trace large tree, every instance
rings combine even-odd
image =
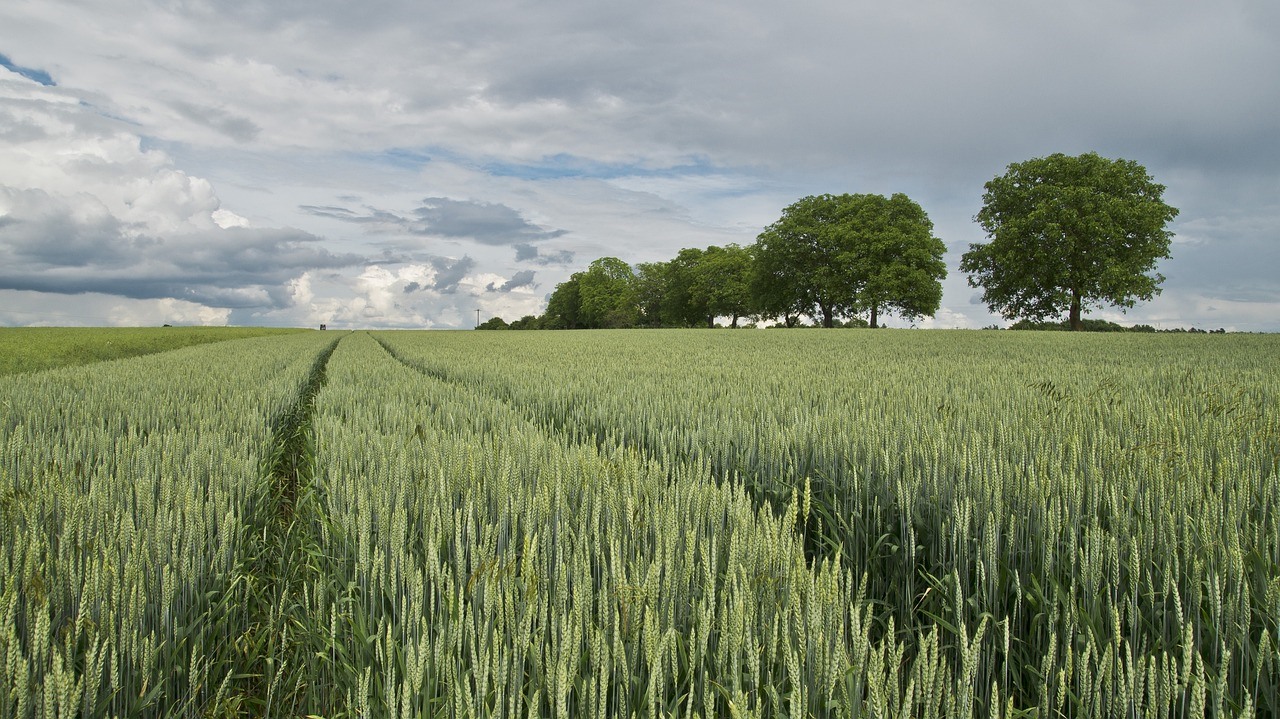
[[[1082,311],[1105,303],[1128,308],[1159,293],[1163,276],[1153,271],[1159,259],[1168,258],[1172,234],[1165,227],[1179,212],[1162,201],[1164,186],[1156,183],[1141,164],[1123,159],[1112,160],[1090,153],[1074,157],[1058,154],[1009,165],[1007,173],[986,183],[982,209],[975,218],[991,241],[972,245],[962,258],[961,270],[969,274],[969,285],[983,288],[983,298],[990,308],[1007,319],[1022,318],[1039,322],[1066,312],[1073,331],[1083,329]]]
[[[921,206],[901,192],[887,198],[881,195],[852,195],[846,201],[849,208],[845,222],[850,248],[843,257],[847,263],[852,285],[856,288],[856,309],[867,313],[870,327],[877,328],[880,314],[887,310],[911,319],[935,314],[940,305],[942,293],[941,280],[946,277],[945,244],[933,234],[933,224]]]
[[[789,270],[787,258],[779,253],[761,252],[762,244],[757,241],[755,258],[750,275],[751,313],[761,318],[781,320],[786,327],[791,328],[799,324],[800,317],[811,312],[812,306],[801,284],[803,279]]]
[[[767,317],[785,317],[789,327],[795,315],[804,314],[821,318],[825,327],[832,327],[834,318],[850,309],[855,292],[838,258],[846,248],[841,234],[842,198],[830,194],[803,198],[785,208],[780,219],[766,228],[758,237],[755,252],[758,264],[753,282],[757,313]]]
[[[941,302],[941,280],[947,272],[942,257],[946,246],[933,235],[933,226],[921,207],[901,192],[890,197],[867,194],[807,197],[784,209],[783,216],[760,235],[755,248],[756,269],[753,290],[758,314],[787,318],[789,326],[795,313],[821,318],[823,326],[832,327],[836,317],[868,313],[871,326],[877,326],[880,313],[889,309],[907,317],[932,316]]]

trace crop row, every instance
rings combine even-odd
[[[320,463],[313,494],[328,521],[316,527],[325,555],[337,559],[312,593],[312,611],[331,627],[333,654],[315,664],[318,691],[300,713],[352,713],[385,716],[565,716],[724,715],[731,704],[744,712],[781,715],[823,712],[841,696],[851,638],[866,637],[849,575],[832,562],[810,570],[793,527],[800,506],[781,516],[755,505],[739,486],[710,482],[695,468],[670,471],[627,450],[608,452],[546,432],[490,396],[428,377],[401,364],[367,336],[356,335],[339,347],[329,366],[330,382],[318,401],[315,422]]]
[[[274,488],[263,470],[277,418],[287,412],[326,339],[313,333],[239,340],[78,368],[0,379],[0,686],[0,717],[193,716],[217,706],[234,707],[262,668],[263,656],[244,642],[260,619],[249,596],[260,579],[252,573],[249,548],[268,520]]]

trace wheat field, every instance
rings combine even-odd
[[[264,716],[295,717],[1260,717],[1280,714],[1280,364],[1273,336],[1135,335],[938,331],[696,331],[303,333],[231,340],[139,357],[0,378],[0,694],[0,717]]]

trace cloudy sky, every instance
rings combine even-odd
[[[424,1],[6,0],[0,8],[0,324],[211,324],[421,327],[471,327],[477,316],[539,314],[555,284],[607,254],[633,263],[671,258],[681,248],[751,241],[786,205],[810,193],[906,193],[923,205],[949,249],[943,308],[925,327],[979,327],[996,322],[957,268],[962,251],[984,237],[974,221],[984,184],[1014,162],[1055,153],[1097,152],[1143,163],[1180,210],[1163,295],[1127,313],[1096,311],[1094,317],[1172,325],[1280,332],[1280,5],[1272,0],[1078,0],[1068,3],[1017,0],[630,2],[571,0]]]

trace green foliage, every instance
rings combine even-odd
[[[785,208],[781,219],[764,230],[757,240],[754,285],[756,310],[765,316],[785,318],[789,327],[793,317],[803,314],[821,318],[824,327],[833,327],[837,317],[868,313],[870,326],[877,327],[880,312],[893,309],[908,318],[933,315],[941,303],[941,281],[947,273],[942,258],[946,246],[932,234],[933,225],[918,203],[899,193],[889,198],[879,195],[808,196]]]
[[[704,307],[709,325],[713,325],[715,317],[726,316],[731,318],[731,327],[737,328],[739,320],[749,314],[752,306],[751,283],[752,254],[750,249],[731,244],[724,247],[712,246],[708,247],[693,268],[693,282],[691,288],[694,304]]]
[[[525,315],[519,319],[511,322],[508,328],[514,330],[521,330],[544,329],[544,318],[533,315]]]
[[[708,304],[708,293],[700,266],[707,252],[700,248],[683,248],[666,266],[666,286],[660,313],[663,327],[686,327],[709,326],[714,318]]]
[[[1172,233],[1164,228],[1179,212],[1162,201],[1164,186],[1155,183],[1142,166],[1130,160],[1111,160],[1090,153],[1075,157],[1057,154],[1010,165],[1006,173],[986,183],[983,206],[976,218],[991,241],[972,245],[961,261],[961,270],[970,274],[969,285],[983,288],[984,302],[1007,319],[1022,318],[1039,322],[1066,313],[1073,329],[1079,329],[1083,311],[1109,303],[1126,309],[1157,294],[1164,277],[1154,271],[1157,261],[1168,257]]]
[[[1149,330],[1138,328],[1146,326],[1139,326],[1131,328],[1110,321],[1095,319],[1083,319],[1081,330],[1089,332],[1109,332],[1148,331],[1155,332],[1154,327]],[[1064,331],[1068,331],[1072,329],[1069,321],[1051,322],[1039,322],[1027,320],[1020,320],[1009,325],[1010,330]]]
[[[933,225],[921,207],[905,195],[898,193],[889,198],[878,195],[854,195],[855,211],[849,224],[854,246],[845,257],[858,284],[857,307],[868,313],[870,327],[877,327],[879,313],[890,310],[909,320],[932,315],[939,309],[942,293],[941,280],[946,278],[945,244],[933,234]]]
[[[1140,324],[1128,326],[1105,320],[1085,318],[1080,323],[1079,330],[1087,332],[1181,333],[1200,334],[1226,334],[1226,330],[1222,328],[1211,330],[1192,328],[1181,328],[1159,329],[1147,324]],[[1028,320],[1020,320],[1011,324],[1008,329],[1013,330],[1060,331],[1071,331],[1072,327],[1069,321],[1054,321],[1039,322]],[[995,324],[983,329],[1000,329]]]
[[[853,311],[856,289],[840,258],[848,249],[847,237],[841,230],[846,209],[845,196],[822,195],[803,198],[784,209],[782,218],[765,229],[758,238],[756,245],[757,268],[755,280],[757,310],[767,317],[787,317],[803,314],[821,317],[825,326],[832,326],[833,317]]]
[[[638,314],[638,325],[654,328],[663,326],[662,315],[663,305],[668,293],[668,281],[669,262],[652,262],[635,265],[635,289]]]
[[[749,249],[732,244],[724,247],[712,246],[705,249],[684,248],[669,262],[641,264],[638,268],[635,285],[641,313],[641,324],[653,327],[677,327],[714,326],[715,317],[730,316],[732,326],[737,327],[739,320],[750,313],[752,300],[750,287],[752,259]]]
[[[509,325],[500,317],[495,316],[477,325],[475,329],[480,330],[500,330],[509,329]]]
[[[881,313],[889,310],[909,319],[935,314],[941,302],[941,281],[946,274],[943,242],[932,235],[932,224],[920,206],[901,193],[888,198],[877,195],[809,196],[786,208],[782,218],[765,230],[753,246],[745,248],[736,245],[684,248],[670,261],[643,263],[633,270],[618,258],[602,258],[556,287],[541,325],[548,328],[715,327],[718,317],[728,317],[731,328],[747,317],[781,318],[787,327],[797,326],[802,315],[821,318],[824,327],[836,327],[842,318],[866,312],[871,327],[878,327]]]
[[[548,301],[543,323],[546,329],[576,329],[582,326],[582,318],[580,288],[581,280],[583,273],[575,273],[565,282],[558,284]]]
[[[593,261],[586,272],[578,278],[578,289],[580,301],[580,319],[583,326],[590,328],[622,328],[634,326],[638,319],[635,286],[635,276],[629,265],[615,257],[605,257]]]
[[[635,274],[627,264],[616,258],[608,257],[594,260],[586,271],[573,274],[569,280],[559,284],[553,292],[541,325],[548,329],[617,328],[634,326],[639,319]]]

